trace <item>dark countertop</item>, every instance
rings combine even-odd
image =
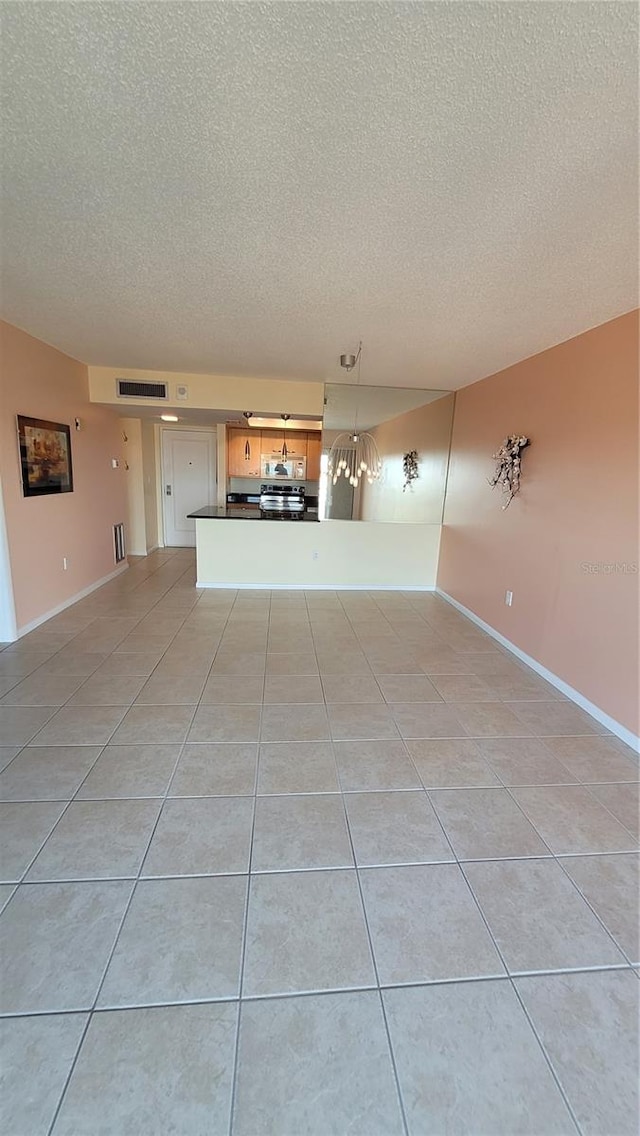
[[[260,499],[260,493],[251,493],[229,492],[226,498],[227,506],[247,505],[254,506],[259,505]],[[318,494],[308,494],[304,495],[307,508],[318,508]]]
[[[264,514],[258,509],[245,506],[231,506],[223,507],[207,506],[188,514],[188,518],[203,519],[238,519],[256,521],[279,522],[287,521],[293,523],[318,523],[319,519],[317,513],[306,511],[301,518],[294,518],[277,514]]]

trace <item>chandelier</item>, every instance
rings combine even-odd
[[[328,474],[334,486],[342,475],[356,489],[359,485],[364,476],[369,484],[378,479],[382,469],[382,463],[375,440],[371,433],[358,430],[358,399],[356,394],[356,405],[353,430],[340,433],[334,440],[328,455]],[[359,388],[362,350],[362,343],[360,341],[357,354],[344,354],[340,356],[340,365],[349,372],[358,365],[357,384]]]

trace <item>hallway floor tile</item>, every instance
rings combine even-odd
[[[128,571],[0,653],[0,901],[2,1116],[7,1136],[258,1136],[445,1136],[636,1135],[638,1118],[638,763],[627,748],[434,593],[196,590],[193,550],[166,549],[133,561]]]

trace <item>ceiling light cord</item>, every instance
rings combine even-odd
[[[360,388],[361,369],[362,347],[362,341],[360,341],[356,357],[357,369],[357,375],[356,386]],[[354,419],[354,434],[357,438],[358,410],[359,412],[359,400],[356,396],[356,403]]]
[[[359,392],[361,372],[362,341],[360,341],[357,354],[340,355],[340,365],[350,372],[358,364],[354,421],[354,427],[351,433],[342,432],[336,437],[329,452],[328,465],[328,474],[334,486],[340,477],[344,476],[355,490],[364,476],[370,485],[379,478],[382,470],[382,464],[376,442],[372,434],[366,431],[358,433]]]
[[[283,444],[281,453],[283,461],[288,458],[288,450],[286,442],[286,423],[290,418],[290,414],[286,414],[282,413],[281,417],[283,421]]]

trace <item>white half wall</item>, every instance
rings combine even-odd
[[[319,522],[267,522],[237,519],[196,519],[197,587],[327,588],[332,589],[363,588],[431,589],[435,587],[441,527],[437,524],[374,523],[330,520]]]

